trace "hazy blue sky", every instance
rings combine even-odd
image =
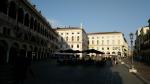
[[[37,9],[41,10],[43,16],[47,18],[47,20],[51,21],[52,25],[52,26],[56,27],[57,26],[75,26],[79,27],[81,22],[82,24],[83,22],[83,26],[86,32],[109,32],[116,31],[123,32],[128,40],[129,39],[128,35],[130,32],[134,32],[140,27],[149,25],[148,24],[148,22],[147,22],[150,17],[150,0],[32,0],[32,3],[36,5]]]

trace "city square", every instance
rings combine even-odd
[[[30,0],[1,0],[0,15],[0,84],[150,84],[150,56],[149,58],[150,51],[150,19],[149,12],[145,10],[150,5],[146,5],[149,1],[142,2],[140,1],[134,2],[129,0],[125,1],[101,1],[95,0],[91,1],[89,0],[73,1],[66,0],[58,1],[50,0],[46,1]]]

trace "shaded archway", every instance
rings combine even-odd
[[[19,44],[18,43],[14,43],[14,45],[13,43],[10,49],[9,56],[9,62],[10,64],[14,64],[19,53]]]
[[[29,59],[33,59],[32,58],[33,47],[31,46],[29,46],[29,50],[27,52],[27,56]]]
[[[7,55],[8,44],[4,41],[2,40],[0,40],[0,64],[5,64],[6,63]]]
[[[117,53],[113,52],[111,53],[114,55]]]
[[[35,20],[34,23],[34,31],[38,30],[37,29],[37,20]]]
[[[27,47],[24,43],[24,45],[22,45],[22,49],[20,51],[20,55],[23,57],[27,57],[26,53],[27,55]]]
[[[38,48],[36,47],[35,47],[33,52],[32,53],[32,57],[35,62],[37,59],[37,55],[38,57],[37,52]]]

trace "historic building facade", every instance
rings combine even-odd
[[[134,53],[136,57],[141,57],[139,58],[145,61],[145,62],[149,62],[150,64],[150,55],[149,57],[150,51],[150,30],[149,26],[144,26],[146,27],[139,28],[136,32],[135,47],[135,53]]]
[[[57,28],[55,29],[58,33],[60,36],[60,50],[65,50],[70,49],[77,50],[81,51],[89,49],[88,48],[88,38],[86,33],[83,28],[75,27],[68,27],[64,28]],[[85,54],[84,53],[80,53],[80,57],[82,57],[82,54],[84,57]]]
[[[120,32],[98,32],[94,33],[88,33],[89,43],[89,49],[93,49],[104,52],[106,56],[107,54],[107,56],[110,55],[108,56],[115,55],[121,55],[119,56],[123,57],[127,56],[128,52],[128,45],[126,39],[125,39],[123,34]]]
[[[0,6],[1,4],[0,11],[0,64],[7,63],[8,63],[12,64],[16,59],[17,53],[20,53],[21,51],[21,56],[29,57],[33,59],[31,60],[36,60],[45,59],[52,55],[54,51],[58,49],[58,44],[57,46],[58,39],[58,35],[51,27],[51,26],[42,15],[40,11],[37,11],[35,5],[30,4],[27,0],[1,0]]]

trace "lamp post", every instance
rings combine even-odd
[[[138,71],[134,68],[133,63],[133,33],[130,33],[129,36],[130,36],[131,46],[131,57],[132,55],[131,62],[131,69],[130,67],[129,72],[137,73],[136,72]]]

